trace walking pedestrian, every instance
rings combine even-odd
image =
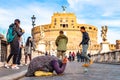
[[[79,63],[80,59],[80,55],[81,57],[79,50],[78,51],[76,57],[77,55],[77,60]]]
[[[30,62],[32,58],[32,51],[33,45],[32,38],[29,36],[27,39],[25,47],[25,65],[27,65],[27,60],[29,56],[29,58]]]
[[[65,55],[66,49],[67,51],[67,46],[68,40],[67,36],[65,36],[63,31],[61,30],[59,33],[59,35],[56,40],[55,43],[57,47],[57,57],[60,57],[58,58],[62,57],[62,60]]]
[[[14,24],[12,24],[8,27],[10,28],[11,26],[13,30],[12,33],[13,35],[14,33],[14,38],[13,39],[10,43],[10,51],[11,49],[9,56],[8,56],[6,64],[4,66],[7,68],[9,68],[9,64],[8,64],[11,58],[13,57],[13,60],[11,68],[14,69],[19,69],[19,67],[17,65],[17,55],[18,57],[20,47],[19,44],[20,37],[23,35],[24,31],[20,26],[20,20],[19,19],[15,19]],[[10,32],[6,33],[9,34],[9,33]]]
[[[75,52],[73,50],[72,55],[72,61],[76,60],[75,59]]]
[[[70,50],[68,59],[71,63],[72,57],[72,55]]]
[[[87,54],[87,50],[89,45],[89,39],[90,41],[89,35],[86,31],[84,26],[83,25],[80,29],[80,30],[82,33],[82,41],[79,45],[79,46],[82,45],[82,57],[83,55],[85,59],[89,60],[89,63],[92,64],[93,62]],[[86,64],[83,64],[83,66],[86,66]],[[85,61],[85,63],[86,63],[86,62]]]
[[[48,54],[47,50],[45,53],[46,57]]]

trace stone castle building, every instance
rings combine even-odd
[[[74,13],[62,12],[57,13],[59,12],[56,13],[55,12],[51,18],[51,22],[50,24],[40,25],[37,26],[32,29],[32,34],[37,47],[41,44],[45,44],[46,46],[45,51],[49,51],[53,49],[56,50],[55,41],[58,35],[59,35],[59,31],[62,30],[64,31],[64,33],[68,38],[69,39],[67,47],[68,51],[76,51],[81,49],[82,48],[78,46],[82,39],[82,35],[80,31],[80,27],[83,26],[85,27],[87,32],[89,33],[90,39],[90,44],[88,52],[91,52],[92,50],[92,54],[93,53],[99,50],[100,48],[100,46],[97,41],[98,41],[98,28],[95,26],[87,24],[83,24],[77,23],[77,21],[76,17]]]

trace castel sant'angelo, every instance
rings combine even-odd
[[[89,33],[90,39],[89,48],[88,52],[94,53],[98,51],[99,51],[100,47],[100,46],[97,41],[98,41],[98,28],[96,26],[87,24],[81,24],[77,23],[76,16],[74,13],[70,13],[66,12],[63,8],[63,12],[60,12],[54,13],[52,17],[51,18],[51,23],[49,24],[40,25],[36,26],[32,29],[32,33],[35,43],[35,44],[39,51],[39,45],[44,44],[45,46],[45,51],[56,50],[56,48],[55,41],[58,35],[59,35],[59,31],[62,30],[63,30],[65,35],[67,36],[69,40],[67,46],[68,51],[76,51],[81,50],[81,47],[78,46],[82,39],[82,35],[80,31],[80,27],[83,26],[85,27],[87,32]],[[114,49],[114,44],[112,48],[111,46],[111,49]]]

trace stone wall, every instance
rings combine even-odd
[[[1,57],[0,61],[2,62],[6,61],[7,57],[7,42],[5,40],[1,40]]]
[[[4,65],[2,64],[6,61],[7,57],[7,42],[4,40],[0,40],[0,67]]]

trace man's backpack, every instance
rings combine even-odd
[[[16,35],[16,33],[14,33],[14,26],[16,25],[12,24],[9,26],[9,27],[6,37],[8,43],[12,42],[14,39]]]

